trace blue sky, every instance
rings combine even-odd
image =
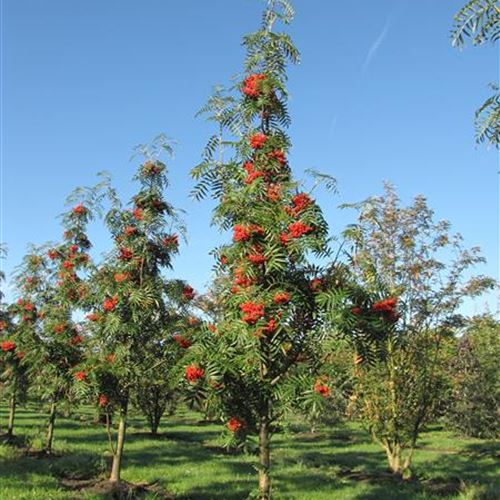
[[[186,210],[189,239],[175,263],[175,274],[201,290],[209,279],[212,260],[207,252],[226,238],[210,225],[211,202],[192,202],[187,196],[193,185],[188,173],[197,162],[212,127],[193,115],[205,102],[215,84],[225,83],[242,68],[241,36],[257,27],[262,6],[258,0],[118,0],[71,2],[64,0],[2,0],[2,135],[1,240],[7,243],[10,253],[2,266],[8,273],[18,264],[29,242],[39,243],[60,238],[61,231],[56,217],[64,208],[64,198],[75,186],[94,184],[97,171],[108,170],[125,199],[133,192],[132,176],[137,164],[129,161],[133,147],[163,132],[179,141],[171,172],[170,201]],[[290,69],[290,109],[293,121],[290,132],[294,145],[290,157],[297,176],[311,166],[338,178],[340,196],[318,195],[334,235],[351,222],[353,214],[337,210],[340,203],[357,201],[381,192],[383,180],[393,181],[405,202],[418,193],[426,195],[438,218],[449,219],[470,245],[481,245],[489,263],[478,271],[498,277],[499,253],[498,154],[474,146],[472,120],[474,110],[488,95],[487,83],[498,79],[498,48],[487,46],[459,51],[450,47],[449,38],[452,17],[464,0],[387,0],[352,2],[333,0],[295,0],[297,15],[289,30],[303,57],[300,65]],[[108,243],[103,229],[92,227],[96,255],[106,249]],[[483,298],[470,306],[471,313],[484,309]]]

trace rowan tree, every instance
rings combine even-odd
[[[200,338],[191,351],[194,360],[186,368],[187,383],[205,392],[207,398],[217,397],[229,431],[237,440],[257,434],[259,443],[259,498],[270,498],[270,458],[271,438],[282,418],[305,393],[310,397],[326,395],[321,382],[314,377],[315,370],[311,361],[325,335],[318,295],[332,284],[320,278],[321,269],[307,260],[311,254],[320,258],[328,254],[327,225],[311,193],[303,191],[302,185],[293,178],[288,158],[291,142],[285,131],[290,122],[287,108],[286,73],[287,63],[297,63],[299,55],[288,35],[272,31],[277,20],[288,24],[293,16],[293,10],[288,1],[270,1],[264,13],[260,30],[243,37],[243,44],[247,51],[244,75],[230,94],[219,88],[203,110],[219,126],[216,134],[208,142],[202,163],[191,172],[198,183],[192,194],[199,199],[210,193],[217,202],[212,221],[223,230],[232,230],[232,242],[214,250],[216,279],[211,295],[215,324],[205,324]],[[323,176],[331,185],[334,180]]]
[[[8,401],[8,420],[5,435],[8,442],[14,437],[14,432],[16,411],[18,404],[26,399],[28,386],[28,380],[25,366],[22,361],[24,353],[20,348],[16,333],[16,326],[10,319],[3,319],[0,326],[4,326],[0,343],[0,385],[3,395]]]
[[[1,268],[0,271],[0,339],[1,343],[0,348],[3,343],[8,340],[12,333],[12,318],[7,303],[4,302],[4,295],[3,287],[5,279],[5,274]],[[4,260],[6,253],[6,247],[2,244],[0,244],[0,259]],[[3,374],[7,364],[3,358],[0,358],[0,373]],[[4,376],[2,374],[2,378],[0,381],[0,388],[2,396],[5,394],[5,385],[3,380]],[[11,351],[9,343],[6,347],[7,351]],[[6,352],[3,348],[1,352]],[[0,434],[1,432],[1,426],[0,428]]]
[[[18,336],[23,348],[23,354],[21,366],[25,367],[33,394],[50,405],[46,438],[43,451],[48,454],[52,453],[52,448],[58,404],[64,400],[71,401],[73,389],[79,373],[74,367],[82,361],[85,338],[81,326],[74,321],[74,316],[82,306],[88,290],[85,280],[85,274],[91,264],[88,252],[91,246],[86,234],[86,228],[92,217],[90,208],[91,204],[78,203],[61,216],[65,231],[62,243],[33,247],[17,270],[16,281],[21,294],[16,306],[20,320],[18,326]]]
[[[337,425],[346,419],[352,417],[352,413],[350,405],[350,399],[353,394],[353,387],[352,362],[354,348],[348,331],[337,328],[319,347],[316,359],[318,360],[317,367],[318,376],[313,387],[313,397],[301,397],[299,408],[304,418],[311,426],[311,432],[315,432],[319,425],[330,427]],[[337,319],[335,324],[339,324]]]
[[[140,185],[138,192],[132,199],[130,208],[123,208],[118,198],[113,195],[113,204],[107,213],[105,220],[115,245],[89,279],[91,289],[89,305],[93,308],[87,315],[87,328],[91,338],[89,356],[79,368],[80,394],[90,396],[107,416],[107,429],[113,460],[109,481],[114,485],[120,482],[122,461],[130,402],[135,401],[151,419],[152,431],[157,425],[158,413],[162,408],[154,408],[165,400],[165,393],[153,393],[157,389],[164,390],[165,376],[178,358],[180,339],[175,335],[182,335],[185,328],[187,312],[195,294],[194,290],[181,280],[168,280],[162,272],[172,267],[172,258],[178,252],[179,235],[184,229],[176,211],[164,198],[164,191],[167,185],[166,166],[160,159],[160,154],[173,152],[171,146],[162,135],[148,147],[141,147],[139,151],[145,158],[134,178]],[[112,435],[110,417],[115,409],[118,414],[118,427],[116,439]],[[153,394],[146,402],[144,398],[151,390]]]
[[[13,437],[17,402],[26,396],[27,383],[26,370],[21,364],[24,353],[20,348],[18,337],[18,331],[15,319],[15,305],[8,304],[3,301],[4,297],[3,290],[0,290],[0,387],[2,394],[8,401],[8,420],[5,435],[6,439],[10,441]],[[5,277],[3,270],[0,274],[0,284],[3,284]],[[0,246],[0,258],[4,257],[5,248]]]
[[[2,349],[10,362],[5,365],[7,369],[3,373],[4,382],[8,382],[9,394],[9,412],[8,435],[12,436],[17,405],[26,398],[27,392],[30,363],[25,356],[29,352],[32,339],[36,337],[40,329],[41,316],[36,291],[40,288],[44,275],[41,257],[37,253],[35,247],[31,247],[21,264],[17,269],[17,291],[20,296],[17,300],[7,308],[7,316],[6,321],[7,329],[6,333],[8,337],[2,344]]]
[[[165,299],[168,320],[161,326],[160,341],[152,342],[142,365],[145,374],[137,383],[132,392],[132,401],[135,407],[139,409],[146,418],[153,436],[157,435],[161,419],[166,412],[172,414],[182,398],[182,392],[180,386],[182,379],[182,362],[188,350],[191,346],[195,335],[201,324],[200,320],[192,314],[192,300],[190,290],[183,281],[173,280],[166,282],[167,288]]]
[[[468,38],[475,47],[488,43],[495,44],[500,37],[500,8],[497,0],[469,0],[454,16],[451,36],[452,46],[462,49],[465,45]],[[476,143],[483,143],[498,148],[500,144],[500,89],[497,82],[488,84],[493,93],[477,110],[475,114]]]

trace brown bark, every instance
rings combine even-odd
[[[121,472],[122,460],[125,438],[126,433],[127,413],[127,403],[125,403],[121,410],[119,419],[117,441],[116,448],[113,455],[113,458],[111,474],[109,480],[113,483],[119,483],[121,478]]]
[[[259,479],[259,496],[260,500],[270,500],[270,446],[269,423],[265,417],[261,422],[259,433],[259,446],[260,456]]]
[[[50,454],[52,450],[52,445],[53,441],[54,431],[56,416],[57,405],[56,401],[53,401],[50,406],[49,421],[48,425],[46,442],[45,451]]]
[[[156,437],[158,434],[159,422],[157,421],[153,421],[152,423],[151,421],[150,427],[151,435]]]
[[[14,429],[15,414],[17,401],[16,400],[16,396],[15,392],[14,392],[11,397],[9,407],[9,415],[8,419],[7,436],[12,438]]]

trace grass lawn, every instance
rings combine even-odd
[[[500,499],[499,466],[500,447],[497,442],[469,439],[460,439],[436,426],[424,434],[415,455],[414,468],[419,480],[401,483],[388,476],[383,452],[368,440],[363,430],[355,423],[332,429],[322,429],[311,435],[306,428],[298,426],[273,437],[273,498],[310,500],[351,499],[371,500],[453,498],[474,499]],[[133,415],[128,431],[122,479],[135,483],[156,482],[177,499],[244,499],[256,487],[255,456],[227,454],[218,447],[221,425],[199,423],[200,415],[180,410],[174,417],[165,418],[158,439],[149,438],[143,419]],[[56,426],[55,449],[61,456],[46,458],[30,458],[19,448],[0,445],[0,500],[27,499],[47,500],[51,499],[100,498],[104,496],[74,491],[63,485],[68,478],[91,478],[108,470],[109,459],[105,429],[92,423],[92,411],[78,410],[70,419],[59,418]],[[36,443],[42,437],[47,415],[33,407],[19,409],[17,420],[17,437]],[[0,423],[5,424],[6,412],[4,407],[0,413]],[[143,498],[162,498],[151,493]]]

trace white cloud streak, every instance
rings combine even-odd
[[[380,47],[387,34],[389,30],[390,24],[390,18],[388,18],[382,30],[369,49],[362,66],[362,73],[366,72],[373,58]]]
[[[336,127],[338,119],[338,115],[334,115],[331,120],[330,125],[328,132],[328,138],[330,139],[333,137]]]

